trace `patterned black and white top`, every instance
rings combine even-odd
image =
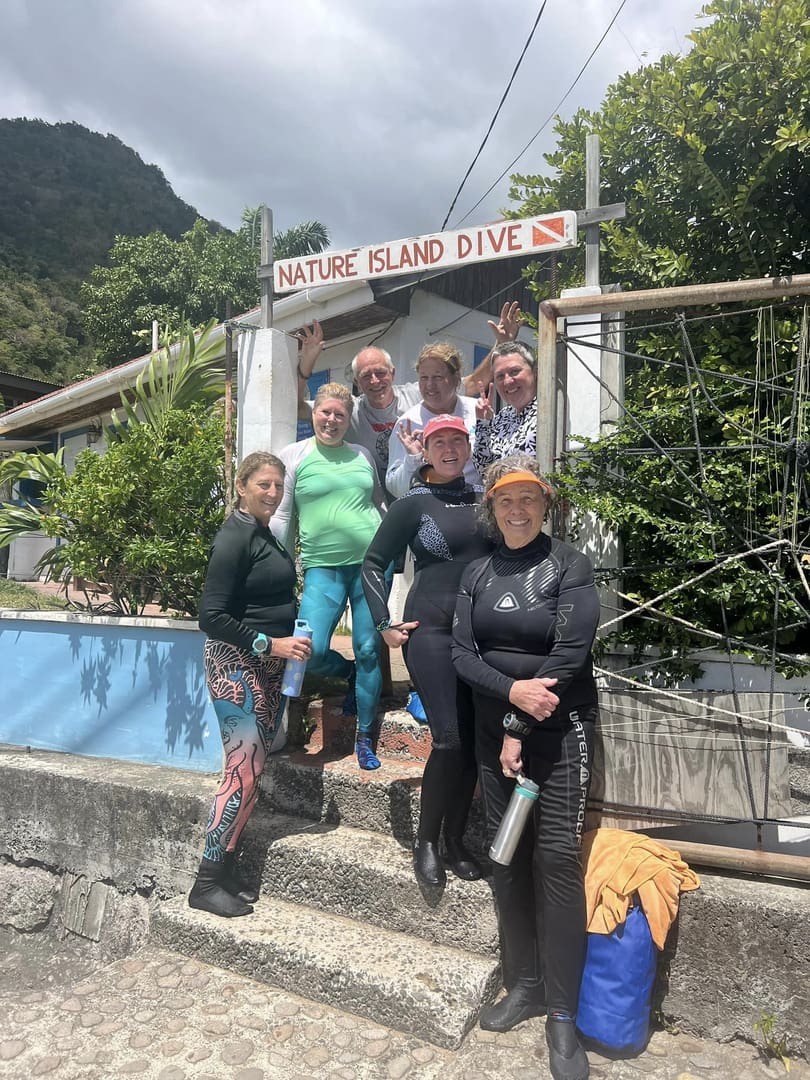
[[[536,451],[537,399],[532,399],[519,413],[511,406],[506,406],[490,420],[477,420],[476,437],[472,455],[480,477],[489,464],[510,454],[519,453],[526,453],[534,456]]]

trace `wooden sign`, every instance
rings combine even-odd
[[[363,280],[454,267],[470,263],[552,251],[574,247],[577,235],[577,216],[575,211],[562,211],[552,214],[516,220],[505,220],[489,225],[427,235],[382,244],[277,261],[273,268],[274,290],[277,294],[299,289],[349,280]]]

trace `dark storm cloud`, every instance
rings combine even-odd
[[[487,126],[536,15],[537,6],[517,0],[386,0],[298,0],[293,4],[272,0],[5,0],[0,11],[0,114],[77,122],[117,137],[162,169],[175,191],[205,215],[235,227],[243,207],[264,201],[273,207],[277,229],[314,216],[328,224],[338,248],[437,230]],[[615,11],[618,0],[550,1],[501,117],[455,211],[451,224],[470,207],[537,129],[565,91]],[[647,52],[649,59],[682,46],[697,4],[679,0],[662,16],[654,0],[633,0],[562,112],[568,117],[578,105],[597,107],[608,84]],[[555,145],[550,128],[515,168],[525,172],[543,171],[542,151]],[[490,220],[507,201],[505,179],[474,213],[472,221]]]

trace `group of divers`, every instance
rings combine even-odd
[[[509,302],[491,325],[497,343],[482,364],[464,380],[462,355],[452,343],[425,345],[416,361],[417,381],[397,385],[390,354],[374,346],[362,349],[351,363],[358,396],[339,383],[326,383],[306,402],[306,384],[324,344],[317,322],[299,334],[299,417],[311,418],[314,435],[275,453],[251,452],[237,468],[235,505],[213,542],[200,609],[206,679],[221,730],[226,762],[206,827],[204,852],[188,904],[222,917],[248,916],[260,894],[238,874],[239,841],[257,799],[260,778],[279,723],[283,672],[288,659],[306,661],[309,672],[346,679],[345,714],[357,716],[355,751],[360,770],[376,770],[375,721],[381,689],[380,648],[400,649],[426,715],[433,744],[422,777],[420,815],[413,852],[414,872],[422,886],[441,888],[449,871],[464,882],[481,878],[483,869],[464,844],[465,821],[478,784],[490,842],[498,831],[519,774],[540,786],[533,816],[509,865],[491,864],[506,995],[480,1013],[481,1027],[505,1032],[527,1018],[545,1014],[550,1067],[555,1080],[585,1080],[590,1069],[576,1032],[576,1009],[586,945],[586,911],[580,850],[598,707],[590,652],[600,612],[591,563],[580,551],[542,532],[556,494],[536,463],[537,377],[534,351],[517,339],[519,306]],[[400,622],[388,610],[393,570],[410,550],[414,575]],[[351,609],[353,661],[331,648],[331,638],[348,604]],[[304,582],[297,605],[295,539]],[[310,624],[312,638],[294,634],[296,618]]]

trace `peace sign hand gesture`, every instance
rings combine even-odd
[[[493,403],[494,389],[494,384],[490,382],[486,388],[484,382],[478,383],[479,393],[479,398],[477,399],[475,408],[477,421],[488,421],[493,419],[494,415],[494,407]]]
[[[422,430],[412,431],[412,421],[408,420],[402,422],[397,429],[397,434],[401,442],[409,454],[415,455],[423,453],[422,436]]]

